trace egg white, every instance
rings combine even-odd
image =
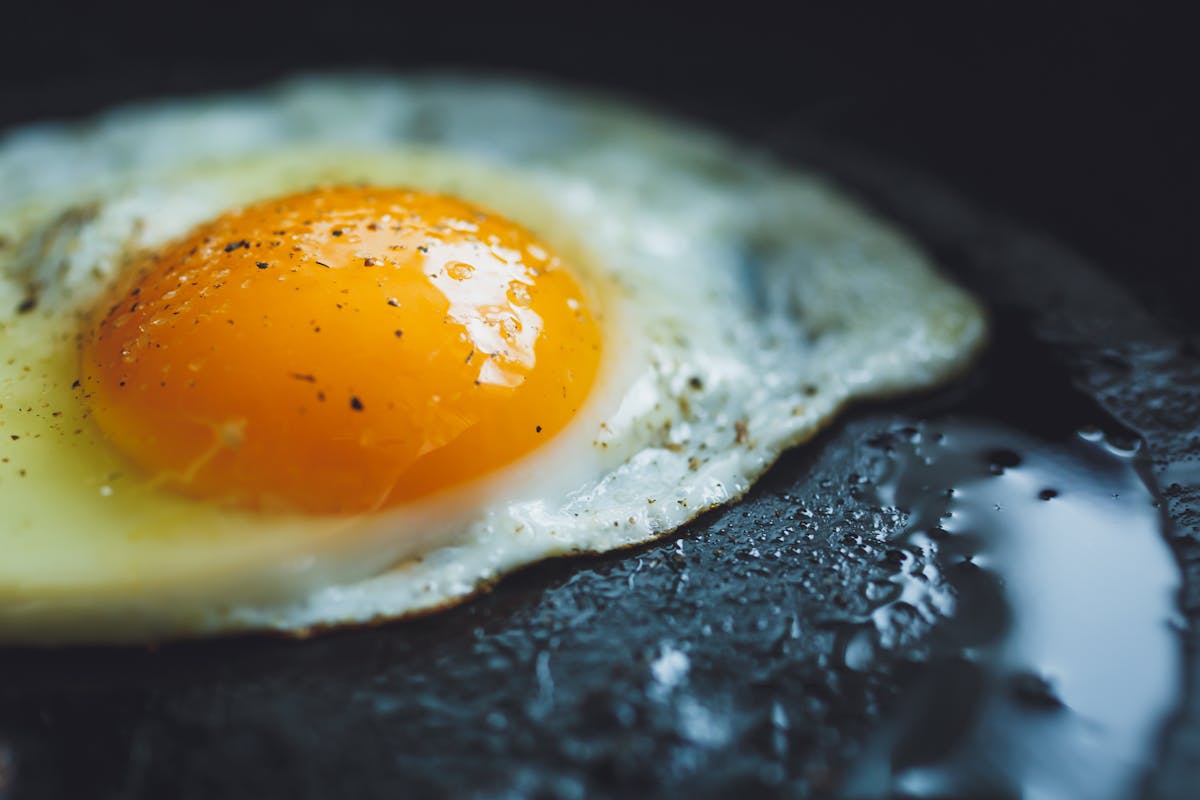
[[[809,438],[848,401],[926,388],[962,370],[985,336],[984,316],[975,300],[940,276],[911,242],[824,183],[712,135],[583,94],[532,85],[459,78],[394,79],[357,77],[297,81],[262,93],[123,109],[81,126],[40,126],[12,132],[0,144],[0,390],[0,549],[0,639],[20,642],[143,641],[250,630],[290,632],[404,616],[459,601],[514,568],[551,556],[611,550],[661,537],[700,513],[740,497],[783,450]],[[592,399],[568,429],[511,469],[447,496],[367,518],[269,517],[220,508],[166,491],[128,465],[90,424],[75,389],[78,321],[135,253],[162,244],[233,206],[322,183],[357,181],[451,191],[527,226],[581,269],[604,313],[606,356]],[[17,311],[33,295],[38,307]]]

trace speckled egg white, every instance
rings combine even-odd
[[[362,76],[299,80],[262,92],[124,108],[83,124],[32,126],[0,138],[0,465],[0,639],[11,642],[136,642],[254,630],[293,632],[400,617],[461,601],[513,569],[548,557],[621,548],[664,536],[700,513],[739,498],[785,449],[807,441],[849,401],[929,388],[962,370],[983,341],[986,325],[978,303],[942,277],[907,239],[824,182],[709,133],[583,93],[523,83],[456,77],[409,79]],[[523,460],[452,492],[371,514],[315,515],[255,512],[184,496],[132,465],[95,426],[79,393],[78,333],[89,312],[138,253],[156,249],[230,208],[332,182],[444,191],[499,211],[582,265],[581,278],[603,300],[605,359],[587,404],[567,428]]]

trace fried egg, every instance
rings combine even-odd
[[[0,535],[0,640],[25,643],[140,642],[248,631],[303,632],[423,613],[463,600],[516,568],[550,557],[625,548],[666,535],[697,515],[739,498],[783,451],[810,438],[851,400],[926,389],[965,368],[986,334],[979,303],[940,275],[912,242],[825,182],[711,133],[583,92],[475,77],[344,77],[299,80],[255,93],[124,108],[83,124],[38,126],[12,131],[0,145]]]

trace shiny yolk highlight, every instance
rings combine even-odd
[[[548,247],[518,225],[452,197],[397,189],[337,187],[293,195],[228,212],[148,259],[84,338],[81,355],[82,380],[93,418],[113,443],[142,467],[192,495],[262,510],[356,513],[402,503],[453,487],[506,466],[561,430],[581,406],[595,378],[601,350],[601,334],[578,282]]]

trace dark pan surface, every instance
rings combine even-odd
[[[538,565],[508,579],[484,597],[428,619],[330,635],[302,643],[253,638],[137,650],[0,651],[0,797],[382,797],[450,795],[472,797],[730,796],[742,791],[784,796],[885,793],[889,779],[862,783],[862,772],[938,762],[980,714],[979,673],[963,649],[1001,640],[1015,610],[1000,580],[963,578],[961,546],[944,544],[938,566],[962,601],[956,613],[929,622],[876,591],[900,572],[908,518],[880,495],[879,458],[917,437],[979,419],[1050,447],[1077,448],[1081,429],[1126,449],[1130,468],[1151,478],[1162,509],[1151,514],[1155,534],[1167,536],[1187,581],[1179,610],[1192,620],[1200,610],[1200,462],[1195,461],[1200,384],[1197,342],[1144,313],[1132,295],[1065,249],[984,212],[914,173],[782,129],[783,154],[832,174],[917,236],[943,268],[984,297],[994,313],[994,343],[977,369],[954,385],[919,398],[856,409],[815,442],[785,457],[745,502],[698,520],[674,537],[635,551]],[[1154,769],[1138,769],[1142,788],[1153,796],[1186,797],[1200,771],[1200,703],[1194,629],[1178,619],[1172,641],[1186,640],[1188,662],[1170,726],[1148,746]],[[1013,695],[1038,713],[1072,714],[1034,673]],[[925,714],[916,751],[895,738],[879,756],[880,732],[910,726],[914,706]],[[971,790],[1015,797],[1015,785],[977,774]],[[980,452],[980,465],[1000,473],[1026,455]],[[888,636],[860,624],[885,605],[893,617]],[[850,652],[856,630],[869,630],[868,659]],[[1133,576],[1114,592],[1142,590]]]

